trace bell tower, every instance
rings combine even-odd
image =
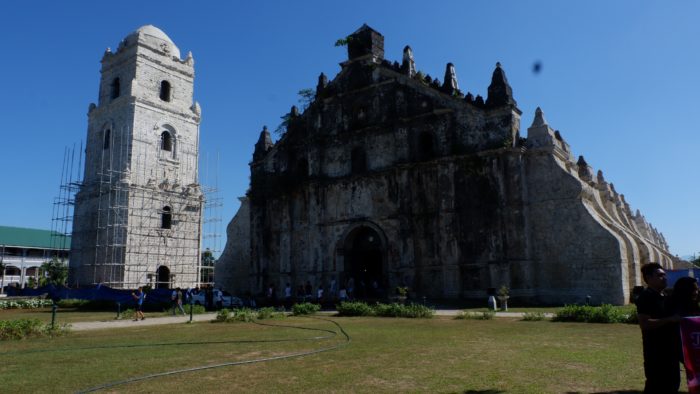
[[[194,61],[190,52],[183,61],[179,49],[163,31],[149,24],[128,35],[113,53],[108,47],[103,55],[98,103],[89,105],[84,177],[76,199],[70,266],[69,283],[83,285],[102,283],[113,288],[133,288],[143,285],[167,288],[177,286],[198,286],[201,245],[201,229],[204,200],[198,180],[199,127],[201,111],[198,103],[193,101]]]

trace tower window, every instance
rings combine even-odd
[[[110,145],[111,131],[110,129],[106,129],[104,133],[103,149],[109,149]]]
[[[171,98],[171,86],[169,82],[165,80],[161,82],[160,91],[160,99],[164,101],[169,102]]]
[[[161,135],[161,150],[172,152],[173,148],[173,139],[171,135],[168,131],[164,131]]]
[[[165,206],[162,210],[161,219],[161,228],[164,229],[170,229],[172,224],[172,214],[171,209],[169,206]]]
[[[111,90],[110,97],[111,99],[115,99],[119,97],[120,95],[120,79],[118,78],[114,78],[111,85]]]

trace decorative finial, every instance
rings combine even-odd
[[[444,82],[442,86],[442,91],[450,95],[454,93],[459,89],[456,74],[454,65],[451,63],[447,63],[445,73]]]
[[[535,113],[535,117],[531,126],[532,127],[536,127],[547,126],[547,123],[544,117],[543,111],[542,111],[540,107],[537,107]]]
[[[584,180],[589,181],[591,180],[591,176],[590,169],[587,163],[582,155],[580,155],[577,162],[578,170],[579,177]]]
[[[416,73],[415,63],[411,47],[407,45],[403,51],[403,58],[401,67],[401,71],[408,75],[409,77],[413,77]]]
[[[328,79],[326,75],[322,72],[319,76],[318,79],[318,83],[316,89],[316,94],[318,97],[327,86],[328,84]]]
[[[488,88],[488,94],[486,102],[487,106],[495,107],[500,106],[509,105],[516,106],[517,104],[513,97],[512,90],[507,80],[505,73],[501,67],[500,61],[498,62],[492,76],[492,81]]]
[[[254,160],[259,160],[263,158],[273,145],[271,137],[268,131],[267,126],[263,126],[263,130],[261,131],[259,139],[255,146],[253,157]]]

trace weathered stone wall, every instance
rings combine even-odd
[[[365,26],[353,35],[354,39],[369,41],[354,46],[340,73],[330,82],[321,74],[315,100],[301,115],[292,107],[286,134],[275,144],[264,129],[252,155],[249,206],[243,207],[229,227],[238,239],[229,241],[216,272],[229,272],[233,277],[216,276],[237,291],[258,293],[271,283],[282,289],[286,283],[328,286],[332,279],[344,285],[351,278],[377,279],[384,290],[407,284],[415,297],[484,299],[488,288],[510,287],[513,298],[540,303],[582,302],[589,294],[594,302],[626,303],[632,287],[640,284],[639,265],[656,260],[668,267],[674,264],[662,236],[639,215],[632,216],[626,203],[601,176],[593,179],[583,157],[576,163],[567,142],[548,126],[539,108],[526,139],[520,137],[520,114],[502,68],[497,64],[486,100],[459,92],[453,65],[448,64],[443,85],[416,72],[409,47],[405,50],[403,66],[385,61],[378,34]],[[251,219],[248,229],[242,215]]]
[[[217,286],[225,290],[243,293],[251,288],[249,281],[250,281],[252,271],[250,255],[250,211],[248,199],[243,197],[239,199],[241,204],[236,214],[226,228],[227,242],[224,251],[215,266],[215,281]]]

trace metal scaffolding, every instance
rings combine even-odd
[[[167,178],[161,167],[152,165],[154,152],[163,153],[157,143],[135,138],[129,126],[101,134],[101,143],[88,143],[88,157],[96,158],[91,163],[87,163],[82,183],[63,181],[65,185],[75,185],[72,191],[80,190],[75,198],[71,271],[75,283],[92,284],[100,283],[117,288],[133,288],[143,285],[150,285],[154,287],[199,286],[202,222],[202,212],[205,200],[198,186],[196,152],[180,151],[181,158],[157,158],[172,170]],[[162,226],[165,213],[172,219],[172,228]],[[171,212],[164,207],[179,206],[179,211]],[[194,174],[194,180],[188,180],[183,177],[187,174]]]

